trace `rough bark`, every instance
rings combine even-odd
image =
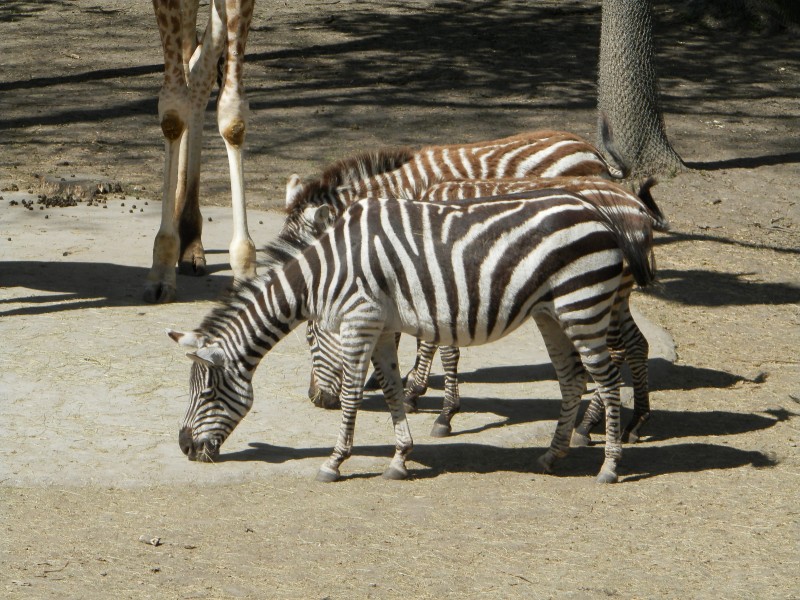
[[[658,83],[654,63],[654,50],[652,34],[652,13],[650,0],[604,0],[602,8],[601,44],[600,51],[598,96],[598,109],[607,115],[612,127],[616,146],[634,175],[674,174],[685,167],[667,139],[658,94]]]

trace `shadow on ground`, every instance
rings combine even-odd
[[[35,315],[90,308],[133,306],[151,306],[142,301],[142,293],[149,269],[102,262],[3,261],[0,265],[0,288],[24,288],[38,293],[0,299],[0,316],[19,315]],[[210,266],[208,275],[200,277],[178,276],[179,301],[215,300],[227,289],[231,282],[230,277],[212,273],[229,268],[225,266]],[[21,307],[5,308],[11,305],[25,304]]]
[[[777,463],[776,459],[762,452],[739,449],[729,445],[701,443],[687,443],[665,446],[643,445],[625,446],[623,462],[620,470],[623,480],[632,481],[668,474],[697,472],[751,466],[759,468],[774,467]],[[435,477],[445,473],[471,473],[482,474],[500,472],[536,473],[536,459],[547,449],[542,447],[520,448],[503,448],[481,444],[434,444],[416,443],[411,457],[410,476],[419,479]],[[274,464],[317,457],[321,462],[331,455],[331,447],[297,449],[260,443],[250,443],[251,449],[219,456],[218,462],[235,461],[261,461]],[[571,477],[596,476],[603,461],[604,452],[601,446],[571,449],[570,455],[558,463],[554,476]],[[356,446],[353,451],[355,456],[385,457],[387,465],[394,452],[393,445]],[[381,476],[380,473],[348,475],[345,462],[343,479]]]

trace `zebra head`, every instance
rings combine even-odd
[[[244,376],[227,358],[221,346],[206,339],[204,335],[167,330],[168,336],[179,344],[194,349],[186,354],[192,361],[190,376],[190,399],[179,434],[179,444],[183,452],[189,459],[212,463],[219,453],[222,444],[250,409],[253,403],[253,389],[249,377]]]
[[[318,407],[333,409],[340,406],[340,396],[343,371],[343,365],[340,345],[338,335],[319,329],[317,322],[309,321],[306,333],[306,337],[311,354],[312,364],[308,395],[310,400]]]

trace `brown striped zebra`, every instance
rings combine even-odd
[[[449,201],[490,197],[504,198],[511,194],[528,191],[558,188],[574,193],[601,209],[624,207],[645,212],[649,216],[653,230],[668,229],[668,223],[649,191],[656,181],[651,179],[643,183],[636,195],[614,182],[599,178],[556,177],[552,178],[447,181],[432,185],[418,194],[418,199],[424,201]],[[617,294],[617,300],[609,333],[609,346],[619,368],[626,356],[633,377],[634,391],[634,415],[623,433],[623,441],[634,442],[638,440],[641,427],[649,418],[650,413],[647,366],[648,344],[632,317],[628,305],[634,279],[626,275]],[[323,397],[328,403],[339,395],[342,365],[338,339],[335,334],[320,330],[316,324],[310,323],[306,334],[312,354],[312,372],[309,393],[310,398]],[[445,377],[444,400],[442,411],[434,423],[431,434],[437,437],[449,435],[451,431],[451,420],[460,407],[457,373],[459,354],[458,347],[441,348]],[[426,392],[431,365],[437,346],[419,339],[415,365],[406,377],[405,406],[407,411],[414,412],[417,408],[417,399]],[[572,443],[583,446],[588,443],[590,430],[602,420],[603,408],[596,394],[576,432]]]
[[[494,140],[473,143],[423,147],[416,151],[409,148],[385,149],[340,160],[324,171],[319,178],[304,183],[294,174],[287,183],[286,196],[287,217],[281,235],[291,237],[304,227],[317,230],[335,220],[351,202],[367,196],[407,198],[434,183],[456,179],[486,179],[569,176],[595,176],[618,180],[626,176],[627,168],[615,148],[607,123],[601,119],[604,146],[618,166],[610,164],[594,146],[579,136],[568,132],[548,130],[534,131]],[[330,205],[329,222],[313,224],[303,217],[307,207]]]
[[[167,332],[173,340],[191,347],[190,399],[179,436],[180,449],[192,460],[212,461],[229,435],[253,405],[252,376],[263,357],[296,326],[309,319],[340,335],[345,366],[341,398],[342,422],[332,454],[318,471],[318,481],[338,480],[342,463],[353,451],[355,418],[361,402],[368,363],[374,366],[393,419],[396,452],[383,476],[398,479],[407,477],[406,460],[414,444],[402,404],[403,393],[394,334],[401,331],[440,345],[469,346],[497,341],[531,318],[537,322],[559,379],[562,397],[561,412],[551,445],[538,461],[539,469],[550,473],[556,460],[567,454],[580,400],[589,374],[594,379],[606,410],[605,459],[596,481],[614,483],[622,454],[619,420],[621,374],[610,354],[606,342],[618,291],[626,270],[643,286],[653,280],[651,217],[644,211],[622,206],[602,210],[578,196],[559,189],[522,193],[513,198],[444,203],[369,198],[353,203],[336,223],[310,244],[279,239],[267,249],[274,262],[262,276],[243,283],[191,333]]]

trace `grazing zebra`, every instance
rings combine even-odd
[[[415,152],[406,148],[380,151],[361,155],[337,162],[317,180],[302,185],[295,174],[287,184],[286,205],[288,214],[279,238],[296,242],[311,233],[316,237],[355,200],[369,196],[413,198],[418,191],[445,179],[495,179],[510,177],[600,176],[607,178],[624,178],[627,169],[615,149],[611,132],[606,119],[601,114],[600,127],[604,146],[620,167],[611,166],[596,148],[578,136],[567,132],[546,130],[530,132],[496,140],[460,145],[430,146]],[[332,408],[338,406],[338,394],[326,393],[334,387],[335,372],[326,372],[323,364],[317,374],[324,384],[318,387],[312,379],[309,388],[309,396],[316,405]],[[308,207],[329,205],[328,218],[310,222],[306,217]]]
[[[650,189],[656,180],[646,180],[635,195],[615,183],[599,178],[579,178],[557,177],[553,178],[448,181],[432,185],[421,192],[418,199],[426,201],[445,201],[482,198],[550,188],[560,188],[579,195],[599,207],[622,206],[645,211],[649,214],[654,229],[663,231],[668,228],[667,220],[651,196]],[[609,346],[619,368],[622,363],[623,357],[627,356],[633,379],[634,395],[634,413],[622,436],[624,442],[638,441],[641,427],[649,418],[650,413],[647,364],[648,344],[632,317],[628,304],[634,281],[627,271],[621,283],[609,333]],[[308,397],[315,398],[323,397],[329,405],[331,398],[338,398],[343,367],[339,343],[336,334],[319,329],[318,325],[311,322],[306,333],[312,356],[312,371]],[[438,437],[449,435],[451,431],[451,420],[460,408],[457,371],[460,352],[457,347],[444,347],[441,356],[445,374],[444,399],[442,411],[433,424],[431,435]],[[433,357],[437,349],[435,344],[418,340],[417,357],[413,368],[406,377],[405,406],[407,413],[416,411],[418,398],[426,392]],[[577,428],[572,443],[585,446],[589,440],[589,432],[602,420],[603,408],[599,396],[595,395],[583,420]]]
[[[356,416],[370,359],[374,366],[395,426],[395,454],[384,476],[391,479],[407,477],[405,462],[413,443],[403,407],[403,388],[398,367],[394,332],[401,331],[440,345],[476,345],[499,340],[532,316],[539,327],[559,378],[562,395],[561,415],[550,447],[537,463],[546,472],[551,471],[554,461],[567,453],[580,399],[589,374],[595,380],[606,410],[607,432],[605,459],[597,479],[601,482],[615,482],[621,453],[619,418],[620,373],[606,346],[607,332],[626,263],[640,286],[653,280],[651,219],[644,211],[621,207],[603,212],[573,193],[547,189],[504,200],[463,203],[428,203],[370,198],[352,204],[342,217],[310,245],[277,241],[267,250],[278,261],[264,275],[243,284],[192,333],[167,332],[172,339],[191,348],[190,400],[179,437],[180,446],[190,459],[213,460],[225,439],[253,405],[252,375],[265,354],[303,320],[316,320],[323,329],[339,332],[345,364],[341,398],[342,423],[332,455],[321,467],[317,480],[336,481],[341,463],[351,454]]]

